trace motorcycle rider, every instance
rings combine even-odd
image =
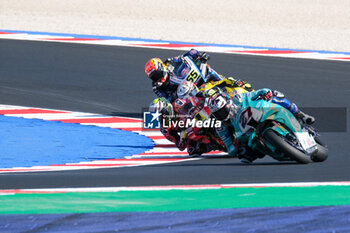
[[[153,90],[158,97],[164,97],[171,102],[177,99],[176,91],[183,80],[179,80],[177,76],[179,70],[181,70],[181,66],[184,62],[184,57],[188,56],[195,62],[197,66],[206,69],[204,73],[208,74],[208,80],[215,80],[219,81],[214,87],[203,92],[198,92],[198,97],[207,97],[205,96],[200,96],[200,93],[205,93],[204,95],[211,97],[224,86],[229,84],[243,87],[249,91],[252,90],[250,85],[243,81],[231,78],[225,79],[223,82],[224,77],[220,75],[212,69],[210,67],[207,63],[209,56],[207,53],[201,53],[194,49],[192,49],[181,56],[166,59],[168,60],[164,63],[158,58],[153,58],[146,63],[145,70],[146,74],[152,81]],[[308,124],[312,124],[315,120],[313,117],[301,112],[295,104],[286,99],[282,93],[277,91],[271,91],[266,95],[270,96],[274,103],[276,103],[290,110],[295,115],[297,119],[300,119]],[[178,132],[172,140],[178,144],[180,139]],[[228,148],[229,153],[233,154],[232,149]],[[186,135],[182,133],[181,135]]]
[[[199,112],[203,109],[205,99],[194,96],[198,92],[198,88],[191,82],[184,81],[186,82],[182,83],[178,89],[177,94],[182,97],[175,100],[173,105],[166,99],[164,97],[153,100],[149,107],[149,111],[154,112],[161,112],[161,122],[170,120],[174,121],[192,119],[196,116],[198,117]],[[193,129],[189,128],[180,128],[178,124],[175,126],[171,124],[167,123],[165,128],[161,123],[160,129],[161,133],[170,141],[174,143],[178,148],[178,149],[182,151],[187,148],[187,151],[190,156],[196,156],[219,148],[214,147],[210,144],[203,143],[198,141],[192,137],[187,136],[194,133]],[[197,138],[200,140],[200,137]]]
[[[152,88],[154,92],[159,98],[163,97],[167,99],[172,103],[177,97],[176,92],[178,87],[184,80],[180,78],[180,73],[186,69],[185,62],[185,57],[191,58],[200,70],[204,75],[207,82],[213,80],[218,81],[223,79],[224,77],[218,73],[213,69],[207,63],[210,57],[206,52],[200,52],[194,49],[192,49],[180,56],[169,58],[164,62],[158,58],[153,58],[148,61],[145,66],[145,72],[148,77],[152,80]],[[242,80],[234,80],[238,83],[245,84]]]
[[[177,114],[188,117],[192,119],[196,118],[198,121],[198,118],[202,118],[202,114],[207,115],[211,114],[209,112],[205,113],[206,110],[204,108],[208,102],[208,96],[204,95],[205,91],[199,89],[194,83],[188,81],[184,81],[177,89],[177,94],[178,98],[173,102],[174,110]],[[248,91],[252,90],[250,84],[244,82],[239,80],[236,80],[231,77],[210,83],[210,89],[213,90],[218,88],[232,95],[233,93],[228,92],[226,88],[230,88],[241,87]],[[191,141],[191,143],[188,143],[188,151],[190,155],[195,153],[200,154],[209,152],[214,149],[210,145],[206,145],[202,143]],[[185,129],[185,133],[182,134],[182,140],[187,140],[188,133]],[[203,84],[204,90],[209,85]]]
[[[180,97],[176,99],[173,104],[175,112],[180,116],[184,116],[184,118],[196,119],[197,120],[209,119],[210,115],[210,112],[206,106],[207,106],[209,98],[203,95],[199,88],[193,83],[188,81],[184,81],[178,88],[177,91],[177,96]],[[199,141],[193,140],[193,136],[191,140],[188,144],[187,148],[190,155],[195,154],[199,154],[206,153],[212,150],[223,150],[223,146],[219,146],[213,142],[215,144],[209,143],[203,143]],[[217,88],[221,87],[222,88],[230,88],[237,87],[236,81],[232,78],[225,78],[225,79],[218,81],[211,85]],[[187,140],[188,136],[192,133],[191,129],[186,129],[184,134],[182,136],[183,140]],[[211,129],[204,129],[201,133],[207,134]]]
[[[165,121],[176,120],[173,107],[171,103],[166,99],[163,97],[159,98],[157,98],[153,100],[149,107],[149,111],[152,112],[157,112],[161,113],[161,122],[163,122],[163,118]],[[165,128],[161,123],[160,130],[161,132],[167,139],[175,144],[179,150],[183,151],[186,147],[185,138],[185,136],[183,132],[181,132],[181,129],[170,124],[166,124],[169,126]]]
[[[276,90],[272,91],[269,89],[260,89],[263,90],[269,90],[266,94],[271,97],[271,101],[274,103],[278,104],[287,109],[293,114],[296,118],[304,123],[311,125],[315,122],[315,118],[303,112],[299,109],[295,103],[289,101],[284,95],[284,94]],[[222,92],[222,86],[217,85],[212,88],[198,93],[197,96],[203,96],[212,97],[218,93]],[[231,98],[234,96],[230,96]]]
[[[152,58],[146,63],[145,70],[146,74],[152,81],[153,90],[159,98],[164,97],[172,103],[177,97],[176,93],[178,86],[184,81],[177,78],[177,73],[181,70],[181,66],[184,62],[184,57],[188,56],[195,62],[198,67],[206,70],[202,72],[206,74],[208,82],[212,80],[219,81],[225,79],[222,75],[220,75],[207,64],[210,57],[206,52],[200,52],[194,49],[192,49],[180,56],[168,58],[164,64],[159,58]],[[308,124],[314,124],[315,118],[299,110],[297,106],[284,97],[284,94],[275,90],[272,93],[274,102],[288,109],[299,119]],[[244,81],[233,79],[235,78],[230,77],[228,82],[226,80],[221,83],[225,85],[229,82],[234,83],[238,86],[245,88],[247,91],[251,91],[252,89],[250,84]],[[216,86],[220,87],[219,82]]]
[[[315,118],[314,117],[303,112],[299,109],[295,103],[291,102],[286,98],[284,94],[276,90],[273,91],[269,90],[269,93],[272,93],[272,102],[278,104],[287,109],[299,120],[303,121],[302,122],[310,125],[314,123],[315,122]]]
[[[232,99],[225,93],[220,92],[220,90],[211,90],[211,94],[212,98],[210,102],[209,107],[211,111],[213,116],[218,120],[222,121],[222,127],[217,128],[217,133],[225,145],[227,149],[228,154],[232,156],[238,156],[243,163],[249,163],[253,162],[256,158],[262,158],[264,155],[256,151],[253,152],[250,148],[245,147],[238,148],[239,144],[235,137],[235,133],[231,122],[233,117],[237,117],[235,116],[239,108],[240,99],[240,95],[236,94]],[[314,121],[314,118],[306,114],[299,110],[295,103],[290,103],[290,101],[284,97],[284,95],[277,91],[272,92],[270,89],[265,88],[253,92],[247,93],[251,99],[255,99],[260,98],[273,103],[279,104],[284,107],[290,110],[297,119],[300,119],[305,122],[309,122]],[[241,151],[237,150],[241,148]],[[243,153],[242,148],[244,151]]]

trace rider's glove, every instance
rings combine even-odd
[[[228,85],[232,87],[236,86],[235,85],[236,79],[235,79],[232,77],[228,77],[227,79],[227,83],[226,81],[227,85]]]
[[[183,62],[183,60],[181,56],[177,56],[175,57],[167,58],[164,62],[164,63],[166,66],[170,64],[170,63],[174,63],[179,64]]]
[[[247,91],[251,91],[253,90],[251,84],[239,79],[237,79],[237,80],[232,77],[228,77],[227,79],[229,80],[229,85],[231,85],[231,87],[240,87],[246,89]]]
[[[200,53],[199,54],[199,60],[202,62],[207,62],[210,58],[209,54],[205,53],[207,52],[202,52]]]
[[[240,81],[239,79],[235,81],[235,86],[244,88],[245,84],[245,82],[241,80]]]
[[[165,65],[168,65],[172,60],[172,58],[167,58],[164,62]]]
[[[227,83],[232,87],[240,87],[244,88],[246,83],[243,81],[239,79],[234,79],[233,77],[229,77],[227,78],[228,82]]]
[[[267,101],[271,100],[273,96],[272,92],[270,91],[268,91],[268,92],[264,94],[261,98]]]
[[[158,88],[162,86],[163,84],[163,82],[153,82],[152,86],[153,84],[153,89],[156,88]]]

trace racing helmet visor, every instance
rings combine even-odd
[[[152,81],[157,82],[161,81],[161,80],[163,77],[163,71],[158,70],[154,70],[150,72],[149,77]]]
[[[228,118],[230,111],[228,107],[226,106],[224,107],[223,107],[216,111],[212,113],[215,118],[220,121],[226,121]]]

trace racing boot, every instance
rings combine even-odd
[[[253,162],[254,161],[259,158],[263,158],[265,155],[262,153],[256,150],[252,150],[251,148],[247,147],[242,147],[239,149],[239,153],[238,157],[240,160],[240,162],[247,164],[252,164]]]
[[[187,151],[190,157],[197,157],[201,156],[202,153],[194,148],[195,147],[189,147],[188,146]]]
[[[299,109],[298,111],[294,113],[294,116],[298,119],[302,120],[305,123],[309,125],[313,124],[315,122],[315,118],[303,112]]]
[[[240,162],[244,163],[245,164],[252,164],[253,162],[256,158],[254,158],[248,155],[241,155],[240,157],[239,155]]]

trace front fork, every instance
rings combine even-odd
[[[288,135],[289,131],[286,129],[281,125],[273,121],[271,122],[265,122],[262,124],[258,125],[256,131],[251,132],[248,138],[247,144],[251,149],[260,151],[261,152],[269,155],[275,159],[279,161],[287,161],[291,159],[284,157],[284,155],[280,153],[278,153],[277,149],[271,144],[267,141],[265,140],[263,136],[266,130],[271,129],[279,134],[279,135],[286,136]]]

